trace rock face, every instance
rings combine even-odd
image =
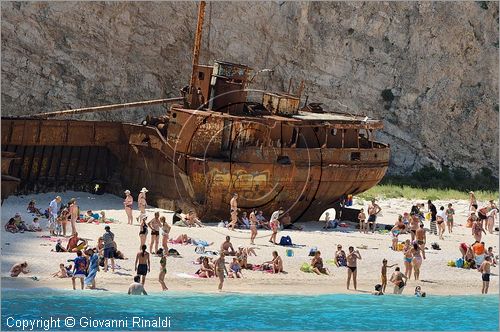
[[[207,4],[201,61],[208,64],[216,59],[248,64],[256,69],[271,68],[274,74],[264,73],[257,76],[256,85],[284,91],[292,78],[292,91],[304,79],[309,100],[325,103],[327,109],[367,115],[384,120],[385,128],[378,139],[391,144],[392,157],[390,171],[394,173],[409,173],[425,165],[463,167],[474,173],[484,167],[498,174],[498,44],[498,4],[493,2],[283,2],[218,2]],[[178,96],[178,90],[189,81],[197,7],[195,2],[32,2],[2,2],[1,38],[2,42],[1,93],[2,115],[22,115],[73,108]],[[129,111],[84,115],[88,118],[136,121],[143,118],[146,110]],[[162,109],[148,109],[147,112],[160,113]]]

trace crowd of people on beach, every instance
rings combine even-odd
[[[230,201],[229,223],[221,222],[220,226],[233,230],[237,228],[250,230],[250,247],[240,246],[235,250],[228,235],[218,250],[207,250],[214,243],[192,238],[183,233],[174,238],[169,238],[172,226],[187,227],[205,227],[195,212],[191,210],[184,215],[180,209],[174,212],[171,225],[156,211],[150,220],[147,214],[147,189],[143,187],[137,198],[139,214],[136,220],[139,225],[139,250],[136,255],[134,267],[136,274],[128,294],[147,294],[144,288],[147,274],[151,271],[151,257],[159,257],[160,272],[157,278],[163,290],[168,290],[165,280],[167,273],[167,260],[168,256],[181,257],[175,248],[169,248],[169,244],[193,244],[200,256],[196,263],[200,265],[195,274],[200,278],[215,278],[219,279],[218,290],[222,289],[225,278],[242,278],[245,270],[284,273],[283,260],[275,249],[272,253],[272,258],[260,264],[248,264],[248,256],[257,256],[255,244],[259,229],[271,230],[271,234],[268,241],[274,245],[290,245],[283,236],[278,243],[277,236],[279,229],[302,230],[300,226],[293,224],[290,215],[281,207],[272,213],[268,221],[261,210],[241,211],[238,205],[238,194],[234,193]],[[71,252],[76,254],[70,265],[61,264],[53,276],[60,278],[71,278],[73,289],[76,289],[76,279],[80,279],[80,287],[96,288],[95,279],[102,266],[104,272],[115,271],[115,259],[126,259],[118,249],[111,227],[106,225],[104,234],[98,238],[96,246],[90,246],[89,240],[78,236],[77,223],[108,223],[105,212],[95,213],[89,210],[81,214],[75,197],[63,205],[61,196],[55,196],[43,213],[32,199],[26,210],[35,215],[32,224],[26,225],[19,212],[6,223],[5,230],[9,232],[42,231],[38,218],[47,218],[50,236],[65,238],[69,230],[70,234],[65,247],[58,238],[54,252]],[[445,240],[445,233],[453,234],[455,211],[452,204],[438,208],[428,199],[426,211],[424,203],[415,203],[408,212],[401,213],[392,228],[379,231],[390,233],[392,250],[402,252],[403,264],[402,269],[395,263],[389,265],[386,259],[382,260],[380,284],[375,285],[375,295],[385,294],[388,281],[394,285],[393,294],[401,294],[408,279],[419,280],[422,263],[428,249],[427,233],[437,236],[439,240]],[[482,234],[492,233],[499,210],[492,199],[487,206],[479,208],[474,193],[470,192],[470,215],[465,226],[470,228],[475,242],[471,244],[461,243],[459,247],[464,266],[477,269],[482,275],[482,293],[487,293],[492,266],[496,265],[497,257],[490,246],[486,251],[485,243],[481,242]],[[347,254],[339,244],[333,258],[334,266],[346,268],[346,288],[357,288],[357,265],[362,256],[353,246],[349,246]],[[358,228],[361,233],[375,232],[378,228],[377,219],[382,209],[373,198],[367,208],[367,214],[361,208],[358,217]],[[325,265],[320,251],[313,248],[310,253],[312,258],[307,270],[318,275],[328,275],[332,273]],[[134,198],[127,189],[123,203],[128,225],[134,225],[133,210]],[[29,273],[26,261],[13,265],[10,276],[16,277],[21,273]],[[326,213],[324,229],[337,228],[342,223]],[[418,285],[414,295],[425,296]],[[389,280],[387,276],[388,269],[396,267]],[[438,243],[431,243],[432,249],[439,249]],[[429,228],[424,228],[424,222],[429,222]],[[226,257],[233,257],[226,263]],[[148,233],[151,240],[147,244]],[[400,241],[407,234],[407,239]]]

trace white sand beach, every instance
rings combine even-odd
[[[225,292],[305,294],[344,293],[357,293],[346,289],[346,269],[327,264],[331,276],[320,276],[300,271],[302,263],[312,261],[308,254],[313,245],[319,249],[325,262],[333,257],[337,244],[342,244],[345,250],[351,245],[358,248],[362,258],[358,263],[358,292],[372,292],[375,284],[380,283],[380,272],[382,259],[386,258],[390,264],[398,263],[404,273],[403,253],[390,250],[391,238],[390,234],[361,234],[356,230],[345,228],[329,231],[322,231],[323,222],[303,222],[304,231],[280,231],[277,238],[290,234],[293,243],[304,246],[293,248],[293,257],[286,257],[287,247],[276,246],[268,242],[270,231],[260,230],[256,242],[257,257],[249,257],[249,263],[260,264],[271,259],[271,252],[276,249],[283,260],[286,274],[273,274],[256,271],[243,270],[243,279],[226,279],[224,286]],[[75,257],[75,253],[61,253],[51,252],[56,243],[40,236],[48,235],[46,219],[42,218],[43,232],[8,233],[2,226],[1,234],[2,264],[2,288],[50,287],[71,290],[71,280],[51,277],[58,269],[59,264]],[[461,257],[458,247],[461,242],[472,244],[471,229],[465,227],[468,201],[451,201],[456,209],[455,228],[453,235],[445,233],[445,241],[439,240],[437,236],[427,234],[427,258],[422,264],[420,282],[410,279],[403,294],[413,294],[414,286],[419,285],[429,294],[452,295],[481,293],[481,274],[476,270],[461,269],[447,266],[447,262]],[[139,225],[127,225],[121,197],[105,194],[99,196],[81,192],[59,193],[65,203],[72,197],[77,198],[81,210],[105,211],[108,217],[119,221],[110,225],[119,249],[129,259],[116,261],[119,266],[115,273],[101,271],[97,274],[96,283],[99,289],[126,292],[134,274],[134,260],[139,248]],[[171,291],[217,292],[217,278],[203,279],[192,276],[200,267],[192,263],[198,256],[193,245],[168,245],[179,251],[183,258],[168,258],[166,283]],[[230,231],[213,225],[200,228],[171,227],[170,237],[174,238],[183,233],[193,238],[215,243],[207,249],[218,250],[226,235],[230,235],[235,248],[240,245],[249,246],[249,230]],[[1,220],[3,225],[19,211],[28,225],[34,217],[25,210],[30,199],[35,199],[40,209],[45,209],[56,193],[41,194],[9,197],[2,206]],[[409,211],[413,202],[402,199],[383,199],[378,202],[383,211],[377,222],[385,224],[394,224],[398,214]],[[104,233],[104,224],[77,224],[79,236],[88,239],[90,246],[95,246],[97,238]],[[162,291],[157,278],[160,270],[159,257],[153,256],[151,272],[147,277],[145,288],[149,291]],[[31,273],[15,278],[10,278],[9,271],[13,263],[28,261]],[[498,255],[498,232],[482,236],[487,247],[492,246]],[[498,293],[499,266],[492,270],[489,293]],[[172,212],[164,210],[151,208],[147,212],[150,220],[156,210],[171,223]],[[431,250],[430,242],[438,242],[442,250]],[[435,201],[437,207],[450,202]],[[400,241],[409,238],[408,234],[400,235]],[[392,293],[392,285],[388,284],[387,293]],[[395,269],[389,268],[388,277]],[[140,214],[134,209],[134,218]],[[369,202],[364,202],[365,209]],[[40,280],[33,280],[35,276]],[[148,234],[147,245],[150,239]]]

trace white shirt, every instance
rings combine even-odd
[[[56,200],[57,199],[55,199],[51,201],[49,206],[50,210],[50,214],[55,217],[57,217],[59,208],[58,209],[58,204]]]
[[[280,211],[278,210],[272,213],[274,214],[271,215],[271,219],[270,219],[271,221],[276,220],[278,220],[280,213]]]
[[[442,218],[445,221],[447,221],[447,216],[445,210],[439,210],[438,209],[437,216]]]

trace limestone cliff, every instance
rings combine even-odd
[[[295,86],[304,78],[309,101],[323,102],[329,109],[373,116],[384,120],[385,128],[379,139],[392,145],[391,172],[408,173],[424,165],[464,167],[473,172],[482,167],[498,172],[498,4],[491,2],[282,2],[218,2],[208,4],[204,28],[202,63],[217,59],[244,63],[258,69],[272,68],[275,74],[261,74],[256,82],[268,88],[286,90],[291,77]],[[188,83],[197,10],[195,2],[2,2],[1,38],[2,42],[1,91],[2,115],[17,115],[178,95],[179,88]],[[144,117],[145,109],[85,117],[136,121]]]

